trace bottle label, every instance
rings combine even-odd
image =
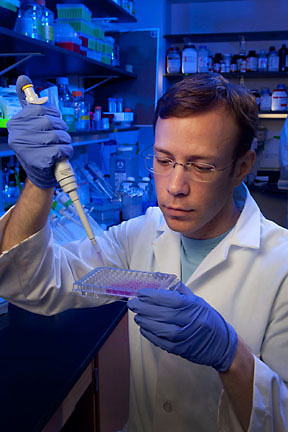
[[[268,66],[268,71],[272,71],[274,72],[279,70],[279,56],[271,56],[269,57]]]
[[[247,70],[247,63],[246,59],[241,59],[240,64],[240,72],[246,72]]]
[[[179,73],[180,71],[180,58],[178,59],[168,59],[167,68],[167,73]]]
[[[257,58],[255,57],[248,57],[247,60],[247,71],[257,71]]]
[[[52,42],[54,41],[54,30],[53,26],[49,25],[45,25],[43,29],[43,36],[45,41]]]
[[[195,55],[191,54],[192,55],[186,55],[182,56],[182,73],[196,73],[197,71],[197,60]]]
[[[271,97],[268,93],[267,95],[260,96],[260,110],[263,111],[270,111],[271,109]]]
[[[267,69],[267,58],[265,57],[259,57],[258,62],[258,70],[261,71],[266,71]]]
[[[200,55],[198,58],[198,72],[208,72],[208,56],[205,55],[203,56]]]
[[[272,96],[272,108],[271,106],[272,111],[286,111],[287,109],[287,93],[284,91],[273,91]]]

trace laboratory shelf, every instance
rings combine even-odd
[[[256,78],[261,78],[265,79],[270,78],[288,78],[288,72],[264,72],[257,71],[253,72],[238,72],[224,73],[220,73],[225,77],[231,79],[236,78],[234,79],[241,78],[247,78],[251,79]],[[163,75],[167,78],[176,79],[186,78],[185,77],[195,74],[170,73],[170,74],[167,73]]]
[[[184,39],[187,38],[195,43],[221,42],[234,41],[239,41],[243,36],[246,41],[273,40],[288,40],[288,30],[280,30],[278,31],[270,31],[248,32],[240,32],[218,33],[202,33],[180,34],[167,34],[163,36],[168,42],[173,43],[184,43]]]
[[[134,126],[129,128],[123,128],[104,130],[94,131],[72,132],[70,133],[72,140],[72,144],[74,147],[87,145],[97,143],[107,142],[113,139],[113,135],[117,133],[135,131],[139,130],[139,127]],[[0,158],[4,157],[8,157],[14,155],[14,151],[10,148],[7,142],[7,136],[0,136]]]
[[[288,114],[287,112],[260,112],[258,116],[261,119],[286,119]]]
[[[132,15],[122,7],[111,0],[98,0],[93,3],[91,2],[86,2],[87,7],[91,10],[92,14],[92,18],[102,18],[110,17],[114,18],[119,22],[137,22],[136,16]],[[56,4],[61,3],[65,4],[66,3],[82,3],[77,0],[68,0],[64,1],[54,0],[50,0],[48,7],[54,12],[56,17]]]
[[[24,57],[31,54],[36,54],[26,62],[21,64],[20,69],[17,67],[4,75],[10,75],[17,76],[20,72],[29,75],[32,79],[33,77],[42,78],[49,78],[68,75],[77,75],[94,77],[101,76],[108,76],[118,78],[135,78],[136,74],[132,73],[120,68],[111,66],[89,58],[82,55],[51,44],[22,35],[0,25],[1,49],[0,47],[1,54],[11,54],[8,59],[6,58],[7,67],[13,63],[13,53],[22,53]],[[19,56],[15,57],[15,61],[19,61]]]
[[[92,131],[81,131],[70,132],[71,137],[80,137],[87,136],[100,135],[104,135],[119,132],[135,131],[140,129],[136,126],[131,126],[133,127],[118,128],[104,129]]]

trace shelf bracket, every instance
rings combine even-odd
[[[45,54],[39,53],[0,53],[0,57],[11,57],[24,56],[24,58],[20,59],[10,66],[0,71],[0,76],[4,75],[4,74],[18,66],[20,64],[27,61],[28,60],[32,57],[35,56],[42,56]]]
[[[118,78],[118,76],[97,76],[94,78],[102,78],[102,81],[99,82],[88,88],[84,90],[84,93],[86,93],[95,88],[100,86],[109,81],[112,79]]]

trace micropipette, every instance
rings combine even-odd
[[[88,237],[91,241],[93,245],[97,245],[96,244],[95,238],[91,227],[89,223],[86,215],[80,202],[79,197],[77,191],[77,185],[75,175],[73,169],[71,165],[67,159],[59,160],[55,165],[55,169],[54,173],[57,180],[61,188],[64,192],[68,194],[74,205],[79,216],[81,222],[86,232]],[[24,92],[27,103],[34,104],[44,104],[48,99],[48,97],[39,98],[35,92],[34,87],[30,78],[22,74],[18,79],[22,80],[21,81],[20,89]]]

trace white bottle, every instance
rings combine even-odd
[[[284,85],[279,84],[276,89],[275,88],[272,92],[272,96],[271,111],[287,111],[287,93]]]
[[[200,46],[199,52],[198,55],[198,72],[208,72],[209,66],[209,54],[208,50],[206,46]]]
[[[182,72],[183,74],[190,73],[196,73],[197,71],[197,51],[195,47],[191,42],[187,42],[182,52]]]

